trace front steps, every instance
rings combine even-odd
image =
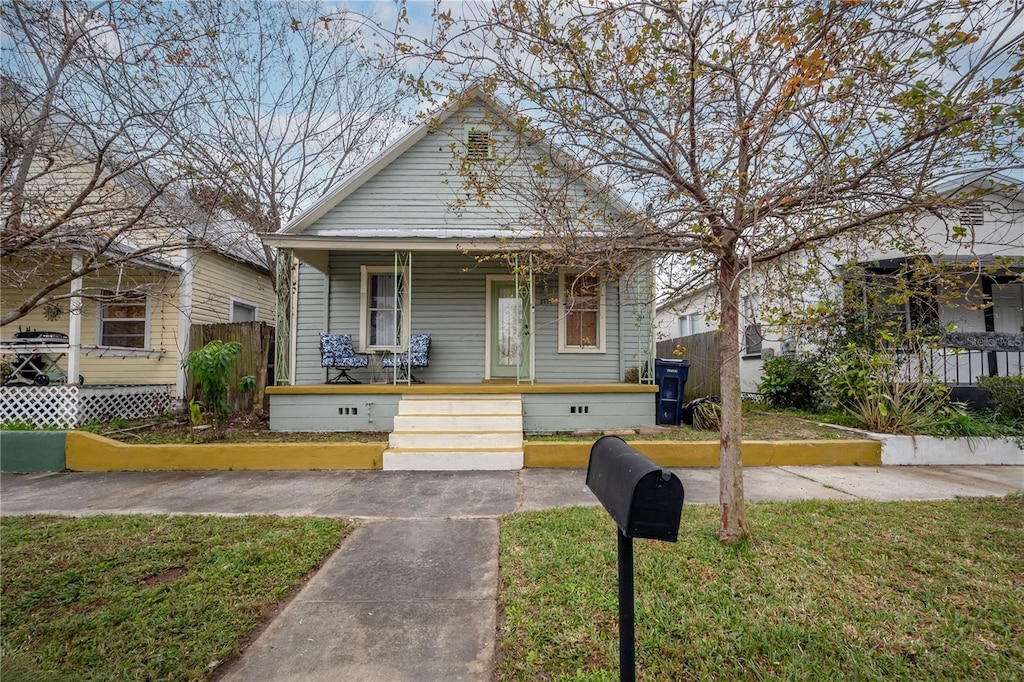
[[[383,470],[515,470],[523,467],[523,428],[521,395],[501,395],[406,395],[399,401],[399,412],[394,421],[394,430],[389,437],[389,447],[383,454]]]

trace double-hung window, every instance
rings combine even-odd
[[[117,294],[111,291],[105,291],[100,304],[99,335],[100,345],[105,346],[136,348],[145,348],[147,344],[148,312],[148,302],[145,294]]]
[[[605,352],[605,281],[596,274],[562,271],[560,275],[559,288],[559,352]]]
[[[362,266],[361,281],[361,346],[363,351],[389,350],[404,350],[403,334],[407,326],[408,305],[406,300],[405,270],[396,271],[393,267],[382,267]]]

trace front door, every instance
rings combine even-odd
[[[530,378],[530,351],[529,336],[525,333],[525,302],[516,289],[515,280],[488,279],[488,378],[515,378],[526,379]]]

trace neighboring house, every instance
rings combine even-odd
[[[290,385],[269,388],[273,430],[395,431],[384,467],[513,468],[522,465],[521,432],[638,427],[654,424],[653,386],[623,380],[630,368],[646,365],[653,348],[652,270],[644,267],[620,279],[566,269],[534,271],[530,253],[544,247],[528,223],[513,230],[498,222],[492,209],[497,204],[505,215],[529,215],[513,197],[491,199],[491,208],[466,202],[458,169],[463,162],[484,163],[512,145],[528,159],[552,152],[544,144],[525,144],[507,109],[473,92],[411,131],[278,233],[263,236],[267,243],[294,254],[298,263],[291,308],[292,349]],[[508,445],[481,432],[466,435],[464,425],[410,423],[403,417],[411,410],[450,414],[465,410],[506,412],[514,416],[491,430],[515,434]],[[349,373],[363,384],[326,384],[328,370],[321,366],[320,332],[349,335],[355,350],[370,366]],[[410,337],[430,333],[429,366],[411,369],[420,386],[392,367],[381,384],[376,368],[403,363]],[[402,433],[419,429],[448,432],[477,448],[458,448],[455,436],[446,442],[403,440]],[[626,208],[620,201],[595,191],[586,179],[572,185],[578,196],[598,196],[612,211]],[[514,238],[519,255],[503,257]],[[459,405],[451,401],[465,395],[476,397]]]
[[[764,272],[746,276],[741,306],[741,385],[744,392],[757,392],[764,360],[777,354],[813,350],[813,345],[803,338],[798,328],[765,324],[770,308],[806,309],[823,299],[839,300],[842,295],[835,280],[841,278],[844,267],[856,263],[862,275],[882,283],[923,263],[960,265],[959,285],[950,286],[939,296],[933,291],[920,291],[902,306],[867,311],[869,318],[901,319],[901,324],[947,331],[942,346],[931,354],[931,371],[949,386],[964,388],[965,398],[980,376],[1021,374],[1024,345],[1024,196],[1021,182],[1005,175],[990,175],[982,179],[944,186],[940,191],[945,194],[966,191],[979,192],[976,199],[960,212],[959,220],[944,220],[931,216],[920,220],[918,248],[904,252],[874,250],[866,244],[844,249],[846,261],[833,263],[817,277],[817,283],[782,301],[766,283]],[[708,285],[687,296],[660,305],[656,314],[659,338],[675,338],[713,329],[714,325],[705,321],[708,311],[717,310],[717,288]],[[800,269],[801,262],[798,257],[786,267]]]
[[[45,344],[40,350],[60,359],[57,363],[63,372],[82,377],[85,386],[106,385],[170,385],[173,398],[184,396],[185,376],[180,360],[188,350],[190,325],[247,321],[274,322],[274,292],[267,266],[262,261],[262,249],[235,224],[226,220],[218,229],[219,240],[196,242],[190,247],[133,262],[132,266],[112,267],[83,278],[78,285],[84,295],[79,314],[64,313],[49,320],[45,308],[37,308],[12,324],[0,328],[5,359],[12,363],[15,354],[28,348],[10,342],[17,332],[27,330],[64,333],[69,337],[66,342]],[[0,288],[0,305],[7,306],[18,300],[19,292],[6,285]],[[70,293],[74,283],[54,293]],[[17,261],[3,267],[17,270]],[[69,249],[68,260],[74,257],[74,249]]]

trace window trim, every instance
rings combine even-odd
[[[566,327],[567,315],[566,303],[567,299],[567,282],[570,277],[581,275],[583,271],[560,268],[558,272],[559,282],[558,338],[558,352],[572,354],[600,354],[606,352],[606,324],[607,316],[606,311],[607,293],[606,288],[607,282],[603,276],[597,275],[600,288],[598,312],[598,323],[597,327],[598,343],[593,346],[584,347],[566,346],[567,331]]]
[[[106,290],[102,294],[105,298],[109,297],[113,300],[103,301],[97,301],[96,318],[96,346],[103,348],[135,348],[137,347],[108,345],[104,343],[104,321],[110,321],[134,319],[135,318],[105,318],[103,310],[104,305],[118,302],[115,297],[128,295]],[[151,297],[148,292],[130,292],[142,296],[145,307],[143,344],[139,348],[148,350],[151,346],[151,326],[152,304]]]
[[[359,353],[386,352],[404,352],[408,346],[410,318],[410,310],[408,296],[408,286],[402,288],[401,312],[402,337],[398,345],[372,345],[368,344],[369,336],[369,308],[370,276],[375,275],[388,274],[392,275],[396,274],[395,266],[374,266],[360,265],[359,333]],[[398,269],[397,274],[403,278],[408,278],[408,269],[403,267]]]
[[[237,321],[234,319],[235,307],[236,303],[249,308],[253,310],[253,321],[259,321],[259,307],[256,303],[243,299],[232,296],[229,296],[229,323],[233,323]]]

